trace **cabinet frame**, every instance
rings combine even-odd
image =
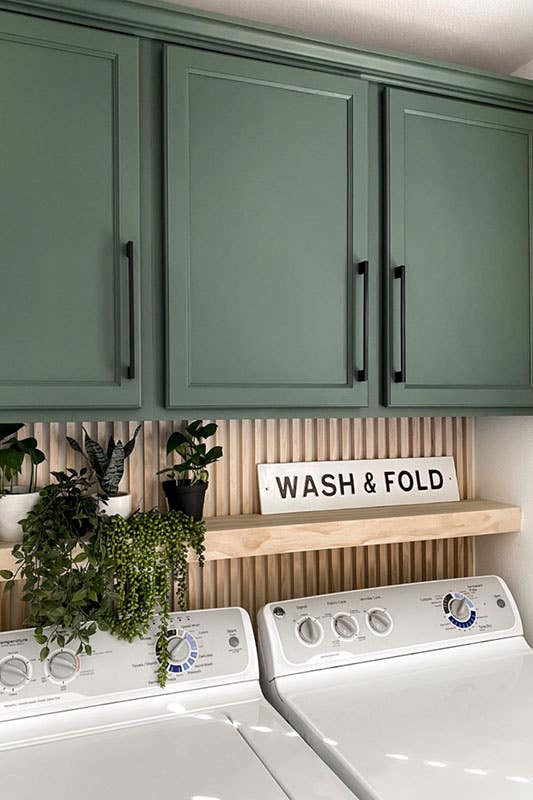
[[[167,212],[165,281],[166,293],[166,403],[168,408],[214,408],[238,406],[252,409],[331,406],[342,407],[367,407],[369,400],[369,381],[358,382],[358,373],[364,362],[362,331],[364,327],[363,301],[364,276],[358,274],[359,263],[369,260],[368,207],[369,172],[368,161],[368,85],[362,81],[276,65],[167,46],[165,50],[165,173],[167,177],[165,191]],[[348,209],[346,254],[346,284],[347,350],[346,383],[329,385],[265,384],[240,384],[192,383],[190,379],[190,310],[188,293],[190,282],[189,217],[188,196],[183,187],[189,187],[188,124],[188,79],[190,75],[229,76],[233,79],[337,97],[346,102],[347,114],[349,174],[347,188]],[[373,280],[369,280],[368,303],[371,318],[377,309]],[[378,264],[370,263],[369,279]],[[366,339],[370,353],[374,345]],[[372,327],[369,323],[368,334],[372,338]]]
[[[0,47],[3,41],[67,52],[109,62],[112,77],[113,157],[113,202],[114,232],[113,255],[108,268],[113,272],[114,296],[114,378],[110,383],[79,380],[52,381],[0,380],[0,409],[55,408],[59,409],[108,408],[138,408],[141,404],[141,357],[140,240],[139,196],[139,65],[138,40],[129,36],[4,12],[0,10]],[[129,241],[133,242],[134,267],[131,275],[127,247]],[[132,356],[136,367],[134,377],[128,377]],[[92,331],[86,330],[89,339]],[[65,298],[70,303],[74,298]],[[80,296],[76,301],[84,302]]]
[[[401,364],[402,340],[405,336],[405,327],[402,323],[401,294],[402,277],[399,270],[404,267],[404,281],[413,280],[409,273],[408,244],[405,237],[406,191],[405,175],[406,137],[405,117],[409,114],[450,122],[525,136],[528,141],[528,163],[529,231],[533,230],[533,117],[529,114],[431,95],[388,88],[385,92],[385,122],[386,156],[385,160],[386,224],[384,269],[384,309],[386,337],[384,359],[384,397],[386,405],[392,408],[507,408],[533,407],[533,246],[530,232],[529,239],[529,345],[528,382],[521,384],[464,384],[453,385],[445,380],[439,384],[422,384],[409,380],[409,347],[404,356],[403,368],[406,372],[405,380],[398,380]],[[409,319],[409,300],[403,314]],[[438,303],[438,298],[432,298],[432,302]]]

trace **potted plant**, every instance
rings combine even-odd
[[[38,449],[37,442],[33,437],[19,440],[13,435],[23,427],[23,423],[5,423],[0,425],[0,541],[16,542],[22,537],[22,530],[20,522],[36,504],[39,498],[39,494],[36,490],[36,477],[38,465],[45,460],[44,453]],[[30,461],[30,478],[28,486],[15,486],[14,481],[17,475],[21,474],[25,457]]]
[[[222,447],[216,446],[208,450],[203,440],[212,437],[215,433],[218,427],[216,423],[210,423],[203,425],[201,420],[196,420],[188,425],[183,432],[179,431],[172,433],[167,442],[167,455],[176,452],[182,459],[181,463],[176,464],[159,471],[158,474],[166,473],[168,479],[162,483],[167,500],[169,509],[180,511],[191,516],[196,520],[202,519],[204,502],[209,478],[207,467],[222,457],[223,453]]]
[[[46,659],[53,643],[62,648],[69,644],[80,653],[91,654],[90,638],[96,631],[99,624],[105,625],[106,605],[109,601],[110,565],[99,535],[99,516],[96,498],[89,493],[93,485],[87,474],[87,468],[82,468],[79,473],[71,469],[53,473],[56,482],[40,490],[38,502],[22,522],[23,540],[12,549],[17,566],[14,572],[3,570],[1,575],[7,580],[6,589],[10,589],[16,579],[25,579],[23,599],[29,603],[29,615],[25,621],[25,625],[35,627],[35,638],[41,646],[41,660]]]
[[[76,440],[69,436],[65,437],[72,449],[81,454],[89,464],[99,485],[98,504],[100,512],[112,515],[117,514],[127,518],[132,512],[132,501],[131,494],[119,492],[119,485],[124,473],[125,460],[130,456],[134,449],[137,435],[142,426],[138,425],[131,439],[124,445],[120,440],[116,442],[111,436],[105,450],[98,442],[92,439],[84,428],[84,442],[85,452]]]
[[[159,658],[158,679],[161,686],[165,685],[168,672],[168,655],[166,644],[171,595],[175,586],[179,608],[185,608],[188,580],[188,554],[191,547],[203,565],[205,525],[180,512],[162,513],[156,510],[134,514],[129,518],[99,514],[97,497],[90,493],[93,483],[88,476],[88,470],[84,467],[78,474],[74,469],[53,473],[56,482],[41,490],[38,502],[22,523],[24,540],[12,550],[17,566],[14,571],[0,569],[0,576],[6,580],[5,589],[10,590],[18,578],[25,581],[23,598],[31,608],[24,625],[35,627],[35,638],[41,646],[40,657],[45,661],[53,646],[71,648],[77,654],[92,655],[91,638],[98,629],[109,630],[119,638],[130,641],[147,633],[155,615],[159,614],[158,654]]]

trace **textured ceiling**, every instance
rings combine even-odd
[[[391,50],[506,73],[513,72],[533,59],[533,0],[189,0],[185,3],[169,0],[176,4],[266,23],[319,37],[339,40],[364,47]]]

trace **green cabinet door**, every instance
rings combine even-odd
[[[367,86],[361,81],[273,64],[171,46],[166,51],[167,352],[167,406],[258,408],[328,406],[365,406],[368,401],[368,382],[361,373],[364,366],[364,275],[358,264],[367,259]]]
[[[138,42],[134,38],[7,13],[0,13],[0,218],[1,222],[0,319],[0,409],[44,408],[138,407],[141,401],[137,347],[139,326],[138,268],[127,259],[127,243],[132,240],[134,262],[139,248],[138,127]]]
[[[387,403],[391,406],[533,407],[532,358],[531,220],[533,115],[445,98],[392,89],[387,94],[388,154],[388,254],[386,282],[388,301]]]

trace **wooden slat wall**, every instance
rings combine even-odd
[[[224,448],[224,458],[213,467],[206,502],[206,516],[260,512],[255,467],[256,463],[273,462],[452,455],[455,459],[461,498],[473,497],[472,450],[472,418],[416,418],[236,420],[220,421],[216,439]],[[273,600],[376,585],[463,576],[473,572],[473,540],[466,538],[434,542],[420,542],[208,562],[203,569],[191,564],[189,602],[191,608],[232,605],[243,605],[254,618],[259,606]],[[164,507],[164,499],[159,489],[160,479],[154,472],[166,465],[165,443],[170,432],[180,425],[179,421],[145,421],[138,437],[136,449],[127,463],[122,489],[133,492],[134,506],[146,509],[156,506]],[[62,469],[66,466],[81,467],[80,456],[72,451],[65,442],[65,434],[81,439],[81,423],[37,423],[20,431],[20,436],[35,435],[49,459],[40,469],[40,484],[48,482],[51,470]],[[11,594],[0,594],[0,630],[21,627],[25,612],[21,601],[22,587],[18,585]],[[124,441],[135,431],[136,422],[91,422],[84,425],[91,436],[106,440],[110,434]]]

